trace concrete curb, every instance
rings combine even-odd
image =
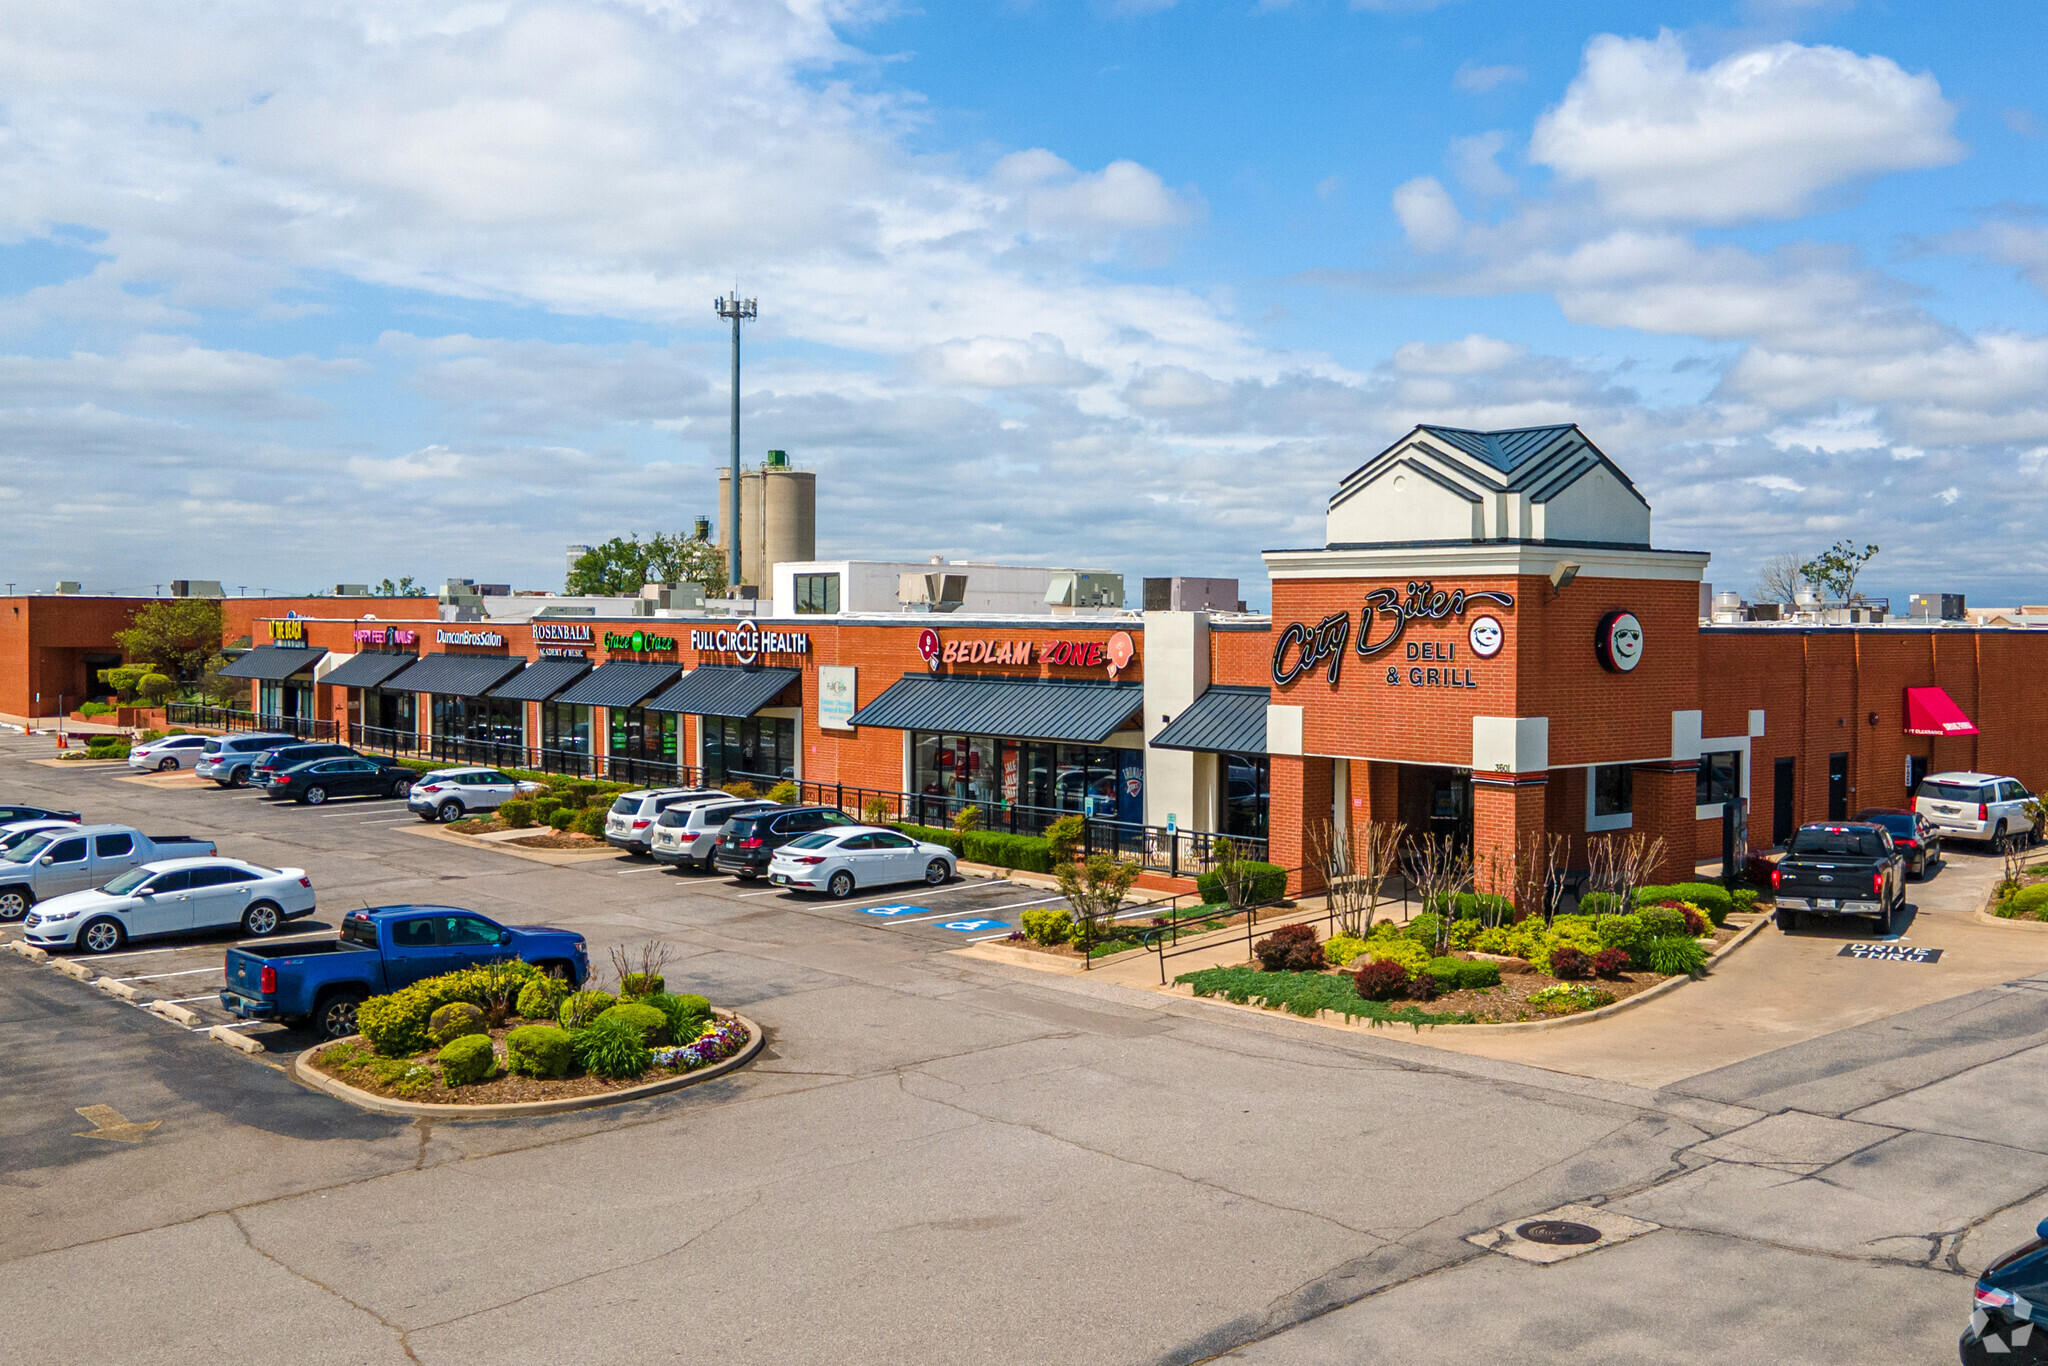
[[[623,852],[610,846],[588,851],[554,851],[511,848],[502,842],[488,842],[480,838],[453,833],[435,825],[421,822],[415,825],[400,828],[413,835],[474,849],[501,854],[550,866],[570,866],[602,860],[621,860],[627,857]],[[546,831],[537,829],[526,833],[539,834]]]
[[[91,982],[96,974],[82,964],[69,960],[50,960],[49,965],[57,972],[82,982]]]
[[[96,989],[124,1001],[133,1002],[140,996],[139,990],[127,983],[103,976],[96,979],[92,984]]]
[[[238,1033],[234,1028],[226,1025],[215,1025],[207,1030],[208,1037],[227,1045],[246,1055],[257,1055],[266,1051],[258,1041]]]
[[[169,1001],[160,999],[151,1002],[145,1007],[149,1012],[175,1024],[190,1028],[198,1025],[201,1019],[196,1013]]]
[[[6,948],[31,962],[38,963],[46,962],[48,958],[47,952],[22,940],[8,942]]]
[[[758,1024],[734,1012],[720,1010],[715,1013],[743,1024],[750,1032],[750,1041],[738,1054],[712,1066],[625,1090],[559,1100],[505,1104],[458,1105],[409,1102],[374,1095],[315,1071],[310,1065],[311,1055],[329,1044],[321,1044],[296,1055],[290,1074],[302,1084],[369,1111],[406,1118],[445,1120],[493,1120],[544,1116],[615,1104],[670,1092],[714,1079],[752,1061],[765,1045],[765,1033]]]

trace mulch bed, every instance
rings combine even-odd
[[[503,842],[508,844],[530,849],[584,851],[611,848],[603,840],[577,832],[561,832],[545,829],[532,835]]]
[[[1232,916],[1219,916],[1204,920],[1190,922],[1181,926],[1180,937],[1186,939],[1230,927],[1243,927],[1246,918],[1243,912]],[[1071,944],[1043,945],[1022,936],[1002,941],[1006,947],[1020,948],[1047,955],[1077,960],[1083,955]],[[1133,919],[1118,923],[1134,937],[1139,933],[1157,928],[1148,919]]]
[[[325,1065],[325,1056],[344,1044],[334,1044],[322,1049],[309,1061],[313,1069],[353,1087],[381,1097],[418,1103],[445,1104],[505,1104],[566,1099],[631,1089],[681,1073],[687,1069],[654,1066],[638,1077],[616,1080],[589,1075],[555,1079],[540,1079],[502,1072],[489,1081],[451,1088],[437,1081],[422,1088],[400,1091],[395,1085],[382,1083],[367,1066],[336,1070]],[[490,1033],[500,1052],[501,1069],[504,1037],[512,1029],[534,1022],[516,1019]],[[424,1066],[438,1058],[438,1050],[431,1050],[415,1059]],[[370,1055],[366,1044],[356,1044],[367,1059]]]

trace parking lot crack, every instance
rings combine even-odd
[[[236,1210],[227,1210],[226,1214],[249,1249],[287,1274],[342,1302],[392,1332],[397,1345],[408,1361],[419,1361],[408,1340],[408,1331],[367,1306],[351,1298],[337,1289],[298,1269],[260,1245]]]

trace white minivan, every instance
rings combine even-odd
[[[2024,809],[2033,798],[2019,781],[2008,777],[1965,771],[1930,774],[1917,788],[1915,809],[1947,837],[1986,841],[2000,849],[2010,840],[2028,841],[2035,835],[2034,822]]]

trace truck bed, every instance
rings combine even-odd
[[[277,944],[256,944],[238,945],[228,951],[232,954],[240,954],[259,959],[284,959],[342,952],[375,952],[362,946],[334,939]]]

